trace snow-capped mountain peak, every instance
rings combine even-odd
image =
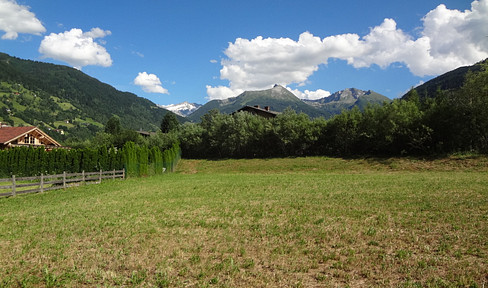
[[[203,105],[195,103],[190,103],[186,101],[185,102],[177,104],[163,105],[158,105],[161,107],[181,116],[185,117],[189,115]]]

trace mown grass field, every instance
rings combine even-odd
[[[200,160],[181,160],[177,173],[153,177],[108,182],[43,193],[0,199],[0,286],[11,287],[133,287],[433,287],[488,287],[488,158],[459,156],[435,160],[399,159],[358,159],[310,158],[208,161]]]

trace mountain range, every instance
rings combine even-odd
[[[354,88],[351,88],[336,92],[330,96],[326,97],[316,100],[303,100],[304,102],[321,110],[333,114],[340,114],[344,110],[348,110],[357,107],[362,110],[368,106],[366,105],[382,104],[385,102],[389,103],[391,100],[385,96],[370,90],[366,91]]]
[[[109,85],[89,76],[78,70],[66,66],[21,59],[0,52],[0,122],[6,122],[12,125],[35,125],[48,130],[62,130],[70,137],[85,139],[102,130],[110,117],[118,116],[123,127],[135,130],[158,131],[163,116],[171,110],[177,114],[180,122],[191,121],[198,122],[203,115],[213,109],[217,109],[222,113],[231,113],[247,105],[252,106],[258,105],[262,107],[269,106],[272,111],[281,112],[288,108],[305,113],[312,117],[323,117],[328,118],[346,109],[357,107],[363,109],[366,105],[392,101],[388,98],[371,90],[365,91],[353,88],[342,90],[319,100],[301,100],[286,88],[276,84],[272,89],[256,91],[247,91],[235,97],[222,100],[212,100],[203,105],[185,102],[179,105],[159,106],[149,100],[128,92],[122,92]],[[462,67],[435,78],[415,88],[421,97],[434,96],[437,89],[448,90],[457,89],[463,85],[466,73],[479,71],[480,67],[479,63],[472,66]]]
[[[245,106],[253,106],[258,105],[264,107],[268,105],[272,111],[281,112],[289,107],[299,113],[302,112],[307,114],[311,117],[325,116],[322,112],[314,107],[303,102],[287,89],[279,85],[275,85],[273,88],[265,90],[253,91],[246,91],[235,97],[221,100],[211,100],[187,117],[192,121],[199,121],[200,117],[202,116],[212,109],[217,109],[222,113],[231,113]]]
[[[271,111],[282,112],[289,107],[298,113],[302,112],[312,117],[322,117],[329,118],[334,115],[340,113],[344,109],[351,109],[356,106],[363,110],[369,104],[381,104],[384,102],[390,102],[391,100],[385,96],[372,91],[364,91],[353,88],[337,92],[327,97],[316,100],[302,100],[297,97],[287,89],[280,85],[275,85],[272,89],[253,91],[246,91],[235,97],[222,100],[214,100],[210,101],[188,116],[188,120],[197,121],[205,114],[212,109],[217,109],[222,113],[231,113],[245,106],[255,106],[257,105],[262,107],[269,106]]]

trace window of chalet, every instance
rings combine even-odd
[[[27,144],[35,144],[35,137],[31,136],[33,135],[26,134],[24,137],[24,143]]]

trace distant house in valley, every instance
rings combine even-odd
[[[272,118],[276,117],[279,113],[280,112],[271,111],[269,106],[265,106],[264,108],[260,108],[260,106],[259,105],[255,105],[253,106],[245,106],[242,108],[236,111],[235,113],[243,111],[256,115],[267,118]]]
[[[34,126],[20,127],[7,127],[0,125],[0,149],[7,149],[12,147],[31,146],[35,147],[44,146],[46,150],[51,150],[55,148],[60,148],[61,145],[44,132],[38,128]]]
[[[147,138],[151,136],[156,135],[156,133],[154,132],[143,131],[141,128],[139,131],[136,131],[138,134],[145,138]]]

